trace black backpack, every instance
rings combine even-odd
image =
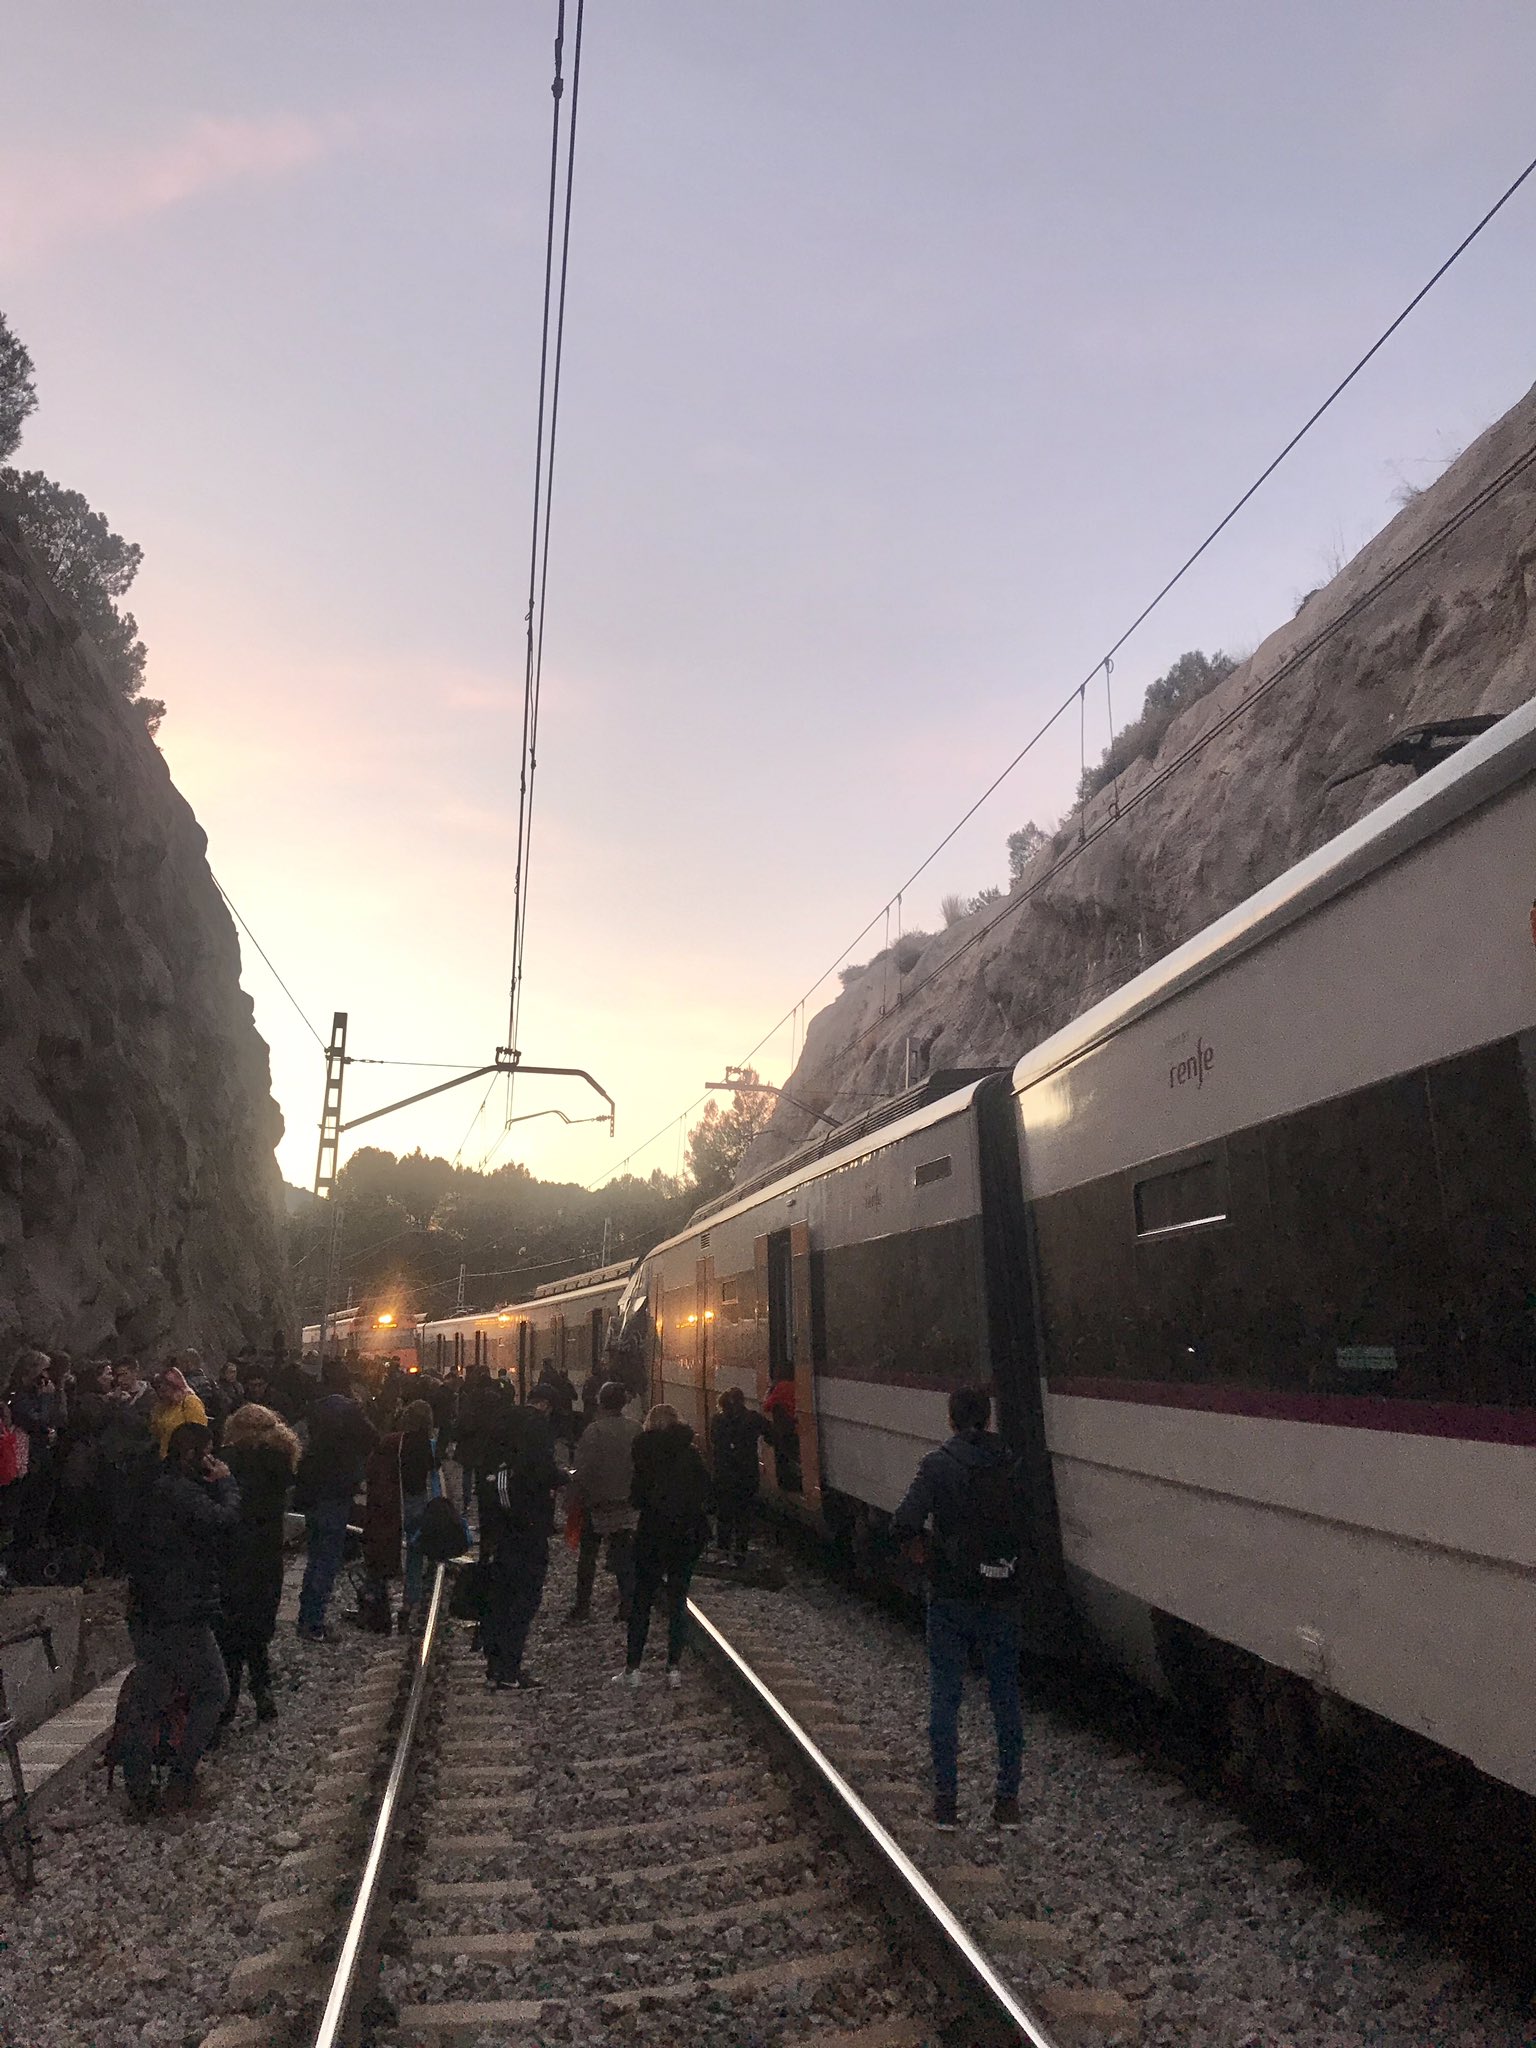
[[[936,1531],[943,1570],[942,1592],[949,1597],[999,1604],[1017,1599],[1022,1585],[1026,1530],[1022,1469],[1018,1461],[1007,1458],[964,1468],[965,1476],[955,1524]]]
[[[470,1541],[467,1528],[450,1501],[442,1497],[428,1499],[423,1513],[419,1534],[419,1550],[424,1559],[431,1564],[446,1563],[469,1549]]]

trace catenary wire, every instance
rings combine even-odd
[[[800,1002],[813,995],[877,923],[882,915],[931,865],[1092,682],[1107,662],[1113,659],[1181,581],[1526,182],[1536,173],[1535,157],[1515,177],[1487,210],[1238,498],[1064,698],[1058,706],[961,815],[900,886],[788,1011],[760,1038],[744,1059],[748,1062],[787,1022]]]
[[[532,705],[532,679],[535,643],[534,626],[543,478],[544,434],[558,182],[560,122],[563,87],[564,0],[559,0],[554,51],[553,99],[536,429],[536,438],[527,607],[525,619],[525,676],[514,875],[513,938],[507,1035],[508,1047],[514,1046],[520,970],[518,950],[525,845],[529,724]]]
[[[326,1043],[303,1009],[242,916],[215,875],[209,874],[226,907],[268,968],[297,1014],[323,1053],[327,1051]]]
[[[531,881],[531,860],[539,720],[541,700],[550,541],[563,356],[583,37],[584,0],[578,0],[572,64],[563,221],[552,376],[537,607],[537,633],[532,665],[532,699],[528,725],[528,777],[522,884],[516,907],[516,972],[511,1045],[515,1045],[520,1024],[523,965]],[[507,1119],[510,1124],[512,1081],[509,1077]]]
[[[559,0],[555,49],[549,200],[547,217],[533,517],[528,600],[522,757],[520,766],[518,831],[514,882],[513,959],[509,992],[508,1047],[518,1044],[530,878],[534,788],[535,783],[550,532],[572,212],[584,10],[584,0],[578,0],[572,63],[571,111],[567,137],[563,216],[553,360],[549,349],[559,177],[560,108],[564,87],[562,68],[565,26],[565,0]],[[513,1080],[509,1076],[507,1114],[510,1119]],[[549,399],[547,444],[545,434],[546,393]]]
[[[1430,534],[1427,539],[1384,573],[1324,627],[1281,661],[1270,675],[1255,683],[1239,700],[1147,778],[1090,831],[1085,829],[1051,866],[1025,888],[1014,889],[999,910],[968,936],[927,974],[902,992],[897,1005],[905,1004],[945,973],[993,930],[1026,904],[1040,889],[1207,748],[1216,739],[1358,617],[1372,603],[1536,464],[1535,442]],[[877,1027],[869,1026],[854,1039],[855,1046],[865,1043]]]
[[[739,1063],[746,1066],[820,988],[1042,740],[1155,611],[1500,212],[1536,172],[1535,158],[1529,161],[1240,496],[1134,618],[903,882],[776,1022],[756,1042]],[[681,1117],[691,1114],[707,1097],[702,1097],[672,1118],[608,1174],[589,1185],[597,1187],[661,1139]],[[977,939],[1028,899],[1013,891],[1003,909],[934,971],[943,973]],[[900,990],[898,1001],[905,1002],[916,990]],[[1150,783],[1139,789],[1133,803],[1149,793]],[[1110,823],[1116,822],[1122,808],[1118,804]]]

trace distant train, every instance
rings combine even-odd
[[[544,1284],[530,1298],[487,1311],[463,1314],[417,1324],[388,1311],[348,1309],[329,1320],[329,1348],[377,1362],[397,1356],[408,1369],[465,1370],[482,1365],[496,1375],[505,1374],[524,1396],[547,1364],[565,1368],[577,1386],[605,1357],[613,1331],[614,1314],[635,1262],[629,1261]],[[313,1324],[301,1332],[305,1352],[319,1350],[320,1327]]]
[[[623,1292],[617,1342],[645,1365],[651,1387],[702,1431],[721,1387],[762,1400],[775,1380],[794,1381],[799,1458],[764,1458],[767,1491],[856,1556],[872,1556],[920,1455],[945,1437],[948,1390],[987,1380],[1026,1477],[1034,1519],[1031,1610],[1037,1638],[1081,1645],[1226,1723],[1235,1745],[1305,1771],[1320,1744],[1373,1714],[1420,1733],[1529,1793],[1536,1786],[1536,834],[1536,704],[1525,706],[1020,1060],[1009,1075],[937,1078],[712,1205],[638,1263]]]

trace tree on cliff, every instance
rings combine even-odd
[[[1084,771],[1077,792],[1079,804],[1086,801],[1140,756],[1153,756],[1170,724],[1180,711],[1199,700],[1232,673],[1238,665],[1234,658],[1219,650],[1212,657],[1197,649],[1182,654],[1164,675],[1148,686],[1140,715],[1117,734],[1097,765]]]
[[[8,507],[18,519],[28,541],[65,597],[72,603],[93,640],[108,676],[144,716],[152,732],[164,714],[164,703],[141,696],[146,654],[133,613],[119,609],[117,600],[126,593],[142,561],[142,549],[113,532],[104,517],[93,510],[81,494],[59,486],[41,472],[4,469],[0,477]]]
[[[775,1098],[770,1094],[738,1092],[730,1108],[724,1110],[712,1099],[688,1137],[688,1162],[700,1202],[709,1201],[729,1190],[748,1147],[771,1119]],[[742,1077],[744,1082],[757,1082],[755,1070],[747,1069]]]
[[[23,424],[37,404],[32,358],[0,312],[0,462],[7,462],[19,443]]]
[[[80,493],[63,488],[40,472],[0,468],[0,504],[17,519],[25,537],[90,633],[108,676],[142,715],[152,733],[166,711],[163,702],[142,696],[146,652],[133,614],[118,608],[140,565],[143,550],[116,534]],[[31,356],[0,313],[0,463],[7,463],[37,402]]]

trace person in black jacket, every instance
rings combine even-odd
[[[455,1454],[463,1474],[464,1504],[467,1511],[470,1500],[477,1497],[477,1482],[499,1442],[504,1418],[511,1403],[504,1389],[497,1385],[484,1364],[471,1366],[458,1400],[455,1433]]]
[[[972,1653],[978,1653],[985,1671],[998,1746],[993,1825],[1010,1831],[1018,1829],[1023,1733],[1019,1677],[1020,1601],[1025,1522],[1015,1462],[998,1436],[990,1432],[991,1400],[986,1388],[962,1387],[951,1393],[947,1406],[953,1437],[921,1460],[911,1485],[892,1518],[892,1534],[923,1550],[928,1580],[927,1638],[930,1666],[930,1743],[934,1781],[934,1824],[944,1831],[958,1826],[958,1725],[964,1680]]]
[[[309,1642],[330,1640],[325,1613],[344,1555],[347,1526],[369,1452],[377,1441],[377,1433],[351,1392],[352,1372],[344,1360],[327,1359],[322,1372],[323,1393],[309,1407],[309,1441],[297,1475],[296,1500],[306,1515],[307,1557],[299,1604],[298,1635]]]
[[[719,1413],[710,1433],[714,1472],[714,1492],[718,1544],[739,1567],[747,1560],[754,1509],[760,1488],[759,1443],[772,1440],[772,1430],[759,1412],[749,1409],[740,1388],[727,1388],[718,1398]]]
[[[259,1721],[271,1720],[278,1711],[272,1694],[269,1656],[282,1591],[284,1514],[300,1451],[297,1437],[272,1409],[249,1402],[236,1410],[226,1425],[223,1452],[240,1495],[239,1517],[226,1548],[221,1619],[216,1632],[228,1675],[229,1697],[220,1719],[225,1726],[235,1718],[243,1676],[248,1668],[252,1697]]]
[[[482,1588],[481,1639],[486,1659],[486,1683],[494,1689],[533,1688],[538,1682],[522,1665],[528,1634],[541,1604],[548,1565],[548,1543],[554,1527],[553,1498],[563,1476],[556,1462],[548,1422],[535,1408],[510,1406],[503,1410],[496,1433],[485,1441],[479,1483]]]
[[[172,1433],[165,1461],[154,1472],[142,1501],[130,1585],[129,1628],[136,1656],[122,1719],[122,1765],[131,1811],[140,1818],[150,1811],[152,1762],[159,1720],[180,1688],[188,1697],[187,1719],[166,1796],[168,1806],[187,1808],[197,1805],[196,1770],[228,1697],[228,1679],[213,1627],[220,1616],[224,1549],[238,1521],[240,1494],[227,1466],[212,1455],[210,1430],[204,1425],[183,1424]]]
[[[686,1603],[693,1569],[707,1536],[710,1477],[689,1428],[668,1404],[652,1407],[634,1444],[631,1504],[639,1511],[635,1539],[635,1586],[628,1632],[626,1669],[615,1680],[638,1687],[653,1603],[664,1590],[668,1621],[667,1684],[680,1685],[680,1658],[686,1635]]]

